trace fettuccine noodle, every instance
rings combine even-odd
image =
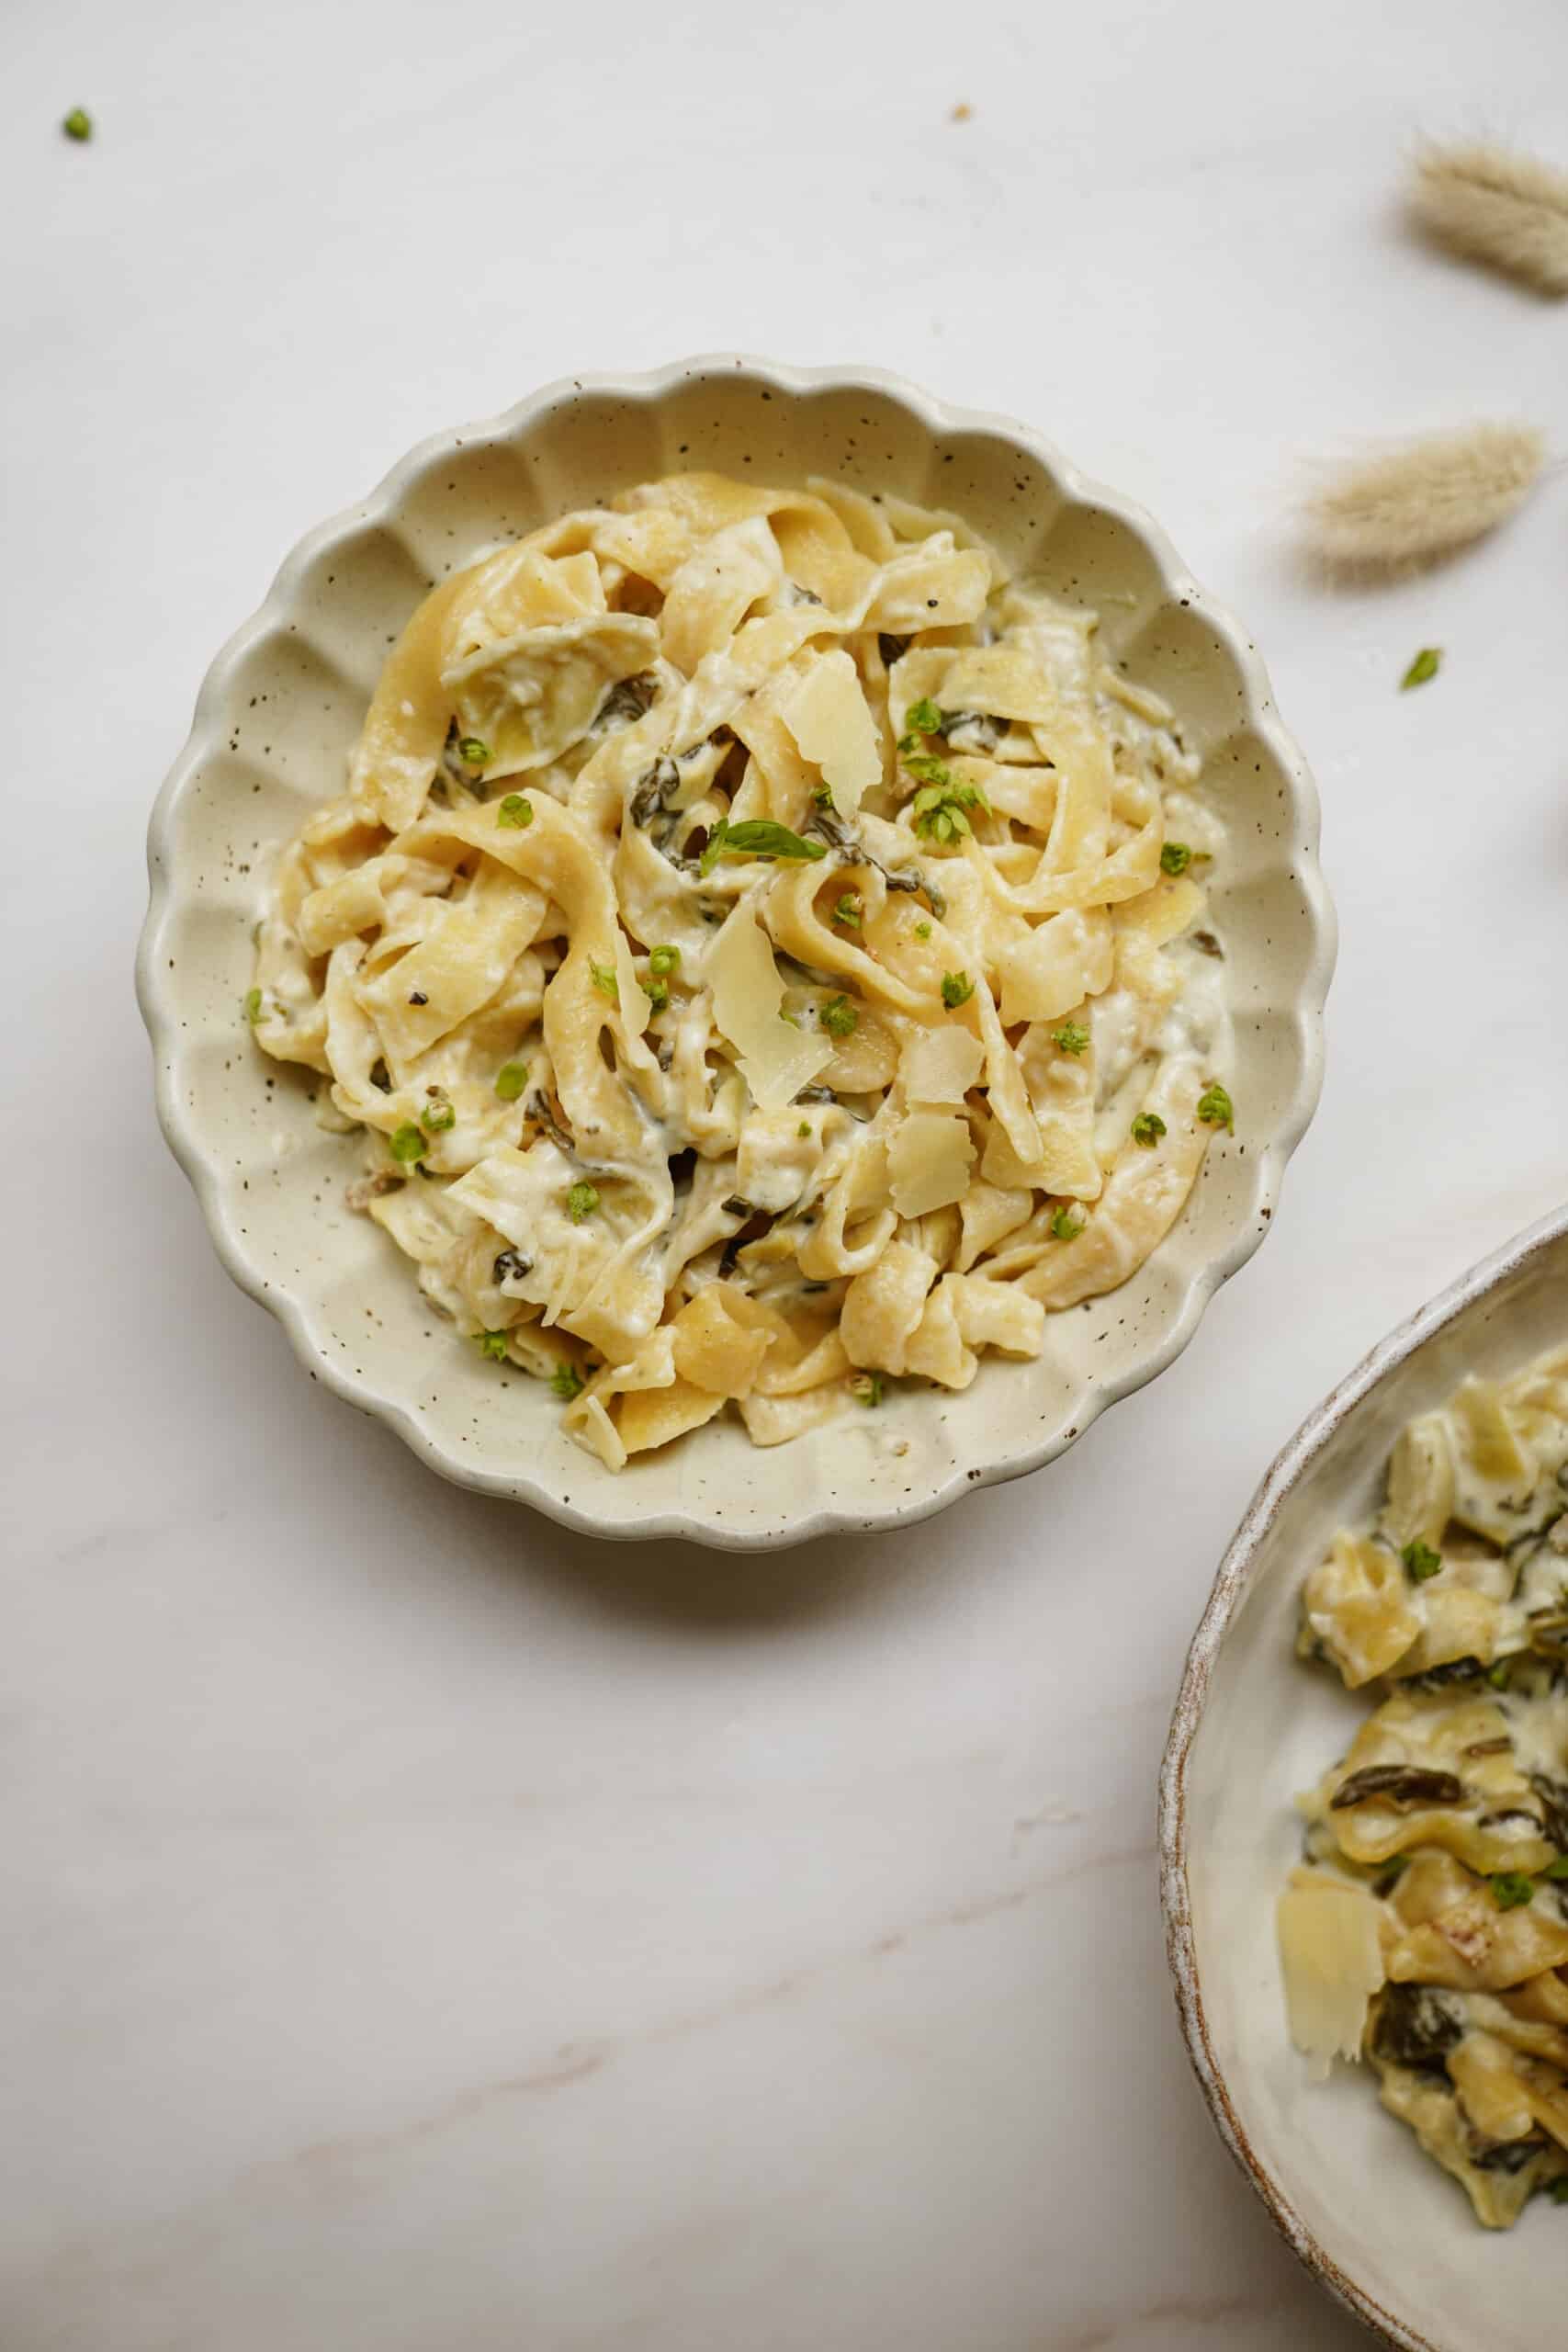
[[[1229,1126],[1217,942],[1202,928],[1204,875],[1222,841],[1168,708],[1097,658],[1094,616],[1020,583],[958,518],[827,484],[780,492],[702,474],[665,479],[554,523],[447,579],[423,600],[386,662],[339,798],[285,853],[263,923],[249,1011],[262,1047],[326,1076],[336,1114],[366,1130],[370,1166],[352,1193],[417,1266],[423,1290],[485,1354],[552,1382],[572,1434],[614,1469],[736,1407],[753,1442],[771,1445],[882,1396],[894,1378],[967,1387],[984,1351],[1038,1356],[1048,1315],[1124,1282],[1178,1217],[1215,1127]]]

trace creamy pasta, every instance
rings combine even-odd
[[[1536,2191],[1568,2202],[1568,1351],[1556,1351],[1502,1383],[1468,1378],[1443,1408],[1409,1423],[1392,1453],[1385,1507],[1372,1528],[1341,1534],[1304,1586],[1302,1654],[1335,1668],[1348,1689],[1376,1687],[1382,1695],[1346,1756],[1300,1804],[1306,1824],[1304,1858],[1280,1903],[1279,1929],[1293,2037],[1325,2071],[1334,2056],[1366,2057],[1380,2078],[1382,2102],[1465,2188],[1481,2222],[1511,2227]]]
[[[614,1469],[735,1408],[754,1442],[771,1445],[882,1396],[894,1379],[966,1387],[984,1351],[1037,1356],[1048,1315],[1122,1283],[1178,1217],[1213,1131],[1229,1125],[1219,943],[1203,926],[1204,879],[1223,839],[1170,710],[1098,657],[1095,617],[1017,580],[958,517],[820,482],[796,492],[695,474],[649,483],[505,546],[432,589],[386,661],[340,797],[313,817],[283,856],[264,920],[249,1009],[259,1045],[326,1077],[335,1115],[366,1130],[369,1161],[352,1195],[415,1264],[424,1292],[485,1354],[551,1382],[571,1434]]]

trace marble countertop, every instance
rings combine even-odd
[[[1394,1320],[1562,1194],[1568,1142],[1558,1005],[1568,859],[1568,482],[1466,563],[1377,595],[1327,596],[1294,568],[1283,520],[1299,461],[1375,435],[1501,413],[1568,428],[1567,316],[1418,251],[1400,232],[1391,190],[1414,130],[1488,120],[1568,154],[1568,19],[1553,0],[1269,11],[1236,0],[902,10],[468,6],[78,1],[6,23],[0,261],[7,489],[0,643],[12,745],[1,945],[8,1064],[0,1204],[12,1251],[0,1420],[4,1462],[0,2340],[13,2352],[942,2352],[1348,2351],[1359,2334],[1297,2270],[1213,2137],[1181,2053],[1163,1964],[1153,1849],[1154,1779],[1183,1652],[1223,1546],[1266,1463],[1315,1398]],[[752,1560],[596,1544],[438,1484],[383,1430],[325,1398],[220,1271],[156,1127],[130,980],[145,816],[206,663],[295,538],[438,424],[491,411],[557,373],[732,345],[807,362],[868,358],[960,401],[1017,413],[1156,512],[1201,579],[1249,621],[1325,793],[1325,864],[1344,922],[1325,1094],[1269,1238],[1169,1375],[1107,1417],[1060,1464],[904,1534]],[[1447,662],[1418,695],[1396,681],[1425,643]],[[81,102],[99,125],[84,148],[55,128]]]

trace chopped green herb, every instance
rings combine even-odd
[[[389,1139],[389,1149],[394,1159],[402,1164],[412,1164],[423,1159],[428,1151],[428,1139],[418,1125],[411,1122],[405,1122],[395,1130]]]
[[[1426,1581],[1438,1574],[1443,1566],[1442,1555],[1417,1538],[1405,1544],[1401,1550],[1401,1558],[1412,1581],[1417,1583]]]
[[[851,1395],[863,1407],[870,1408],[880,1405],[884,1396],[884,1383],[881,1374],[874,1371],[863,1371],[852,1375],[848,1384]]]
[[[944,716],[941,709],[930,697],[922,696],[911,705],[905,715],[908,729],[920,736],[935,735],[944,731]]]
[[[509,1352],[507,1333],[503,1330],[483,1331],[477,1335],[479,1351],[485,1358],[500,1362],[507,1361]]]
[[[815,805],[820,808],[831,810],[835,808],[832,790],[829,785],[824,781],[819,783],[814,789],[812,797]]]
[[[549,1384],[555,1396],[563,1402],[570,1402],[581,1394],[584,1385],[582,1378],[575,1367],[569,1363],[560,1363],[551,1374]]]
[[[640,985],[655,1011],[662,1011],[668,1008],[670,998],[668,983],[660,978],[650,978],[643,980]]]
[[[818,1017],[820,1027],[833,1037],[847,1037],[854,1033],[857,1023],[857,1011],[845,995],[839,994],[821,1005]]]
[[[1505,1690],[1509,1687],[1511,1669],[1507,1660],[1500,1660],[1489,1669],[1484,1679],[1493,1689],[1499,1691]]]
[[[591,958],[589,966],[592,988],[614,1002],[619,1003],[618,978],[613,965],[599,965]]]
[[[1531,1878],[1522,1871],[1509,1871],[1492,1875],[1491,1882],[1493,1894],[1498,1908],[1505,1911],[1529,1905],[1533,1900],[1534,1887]]]
[[[499,1099],[509,1102],[517,1100],[523,1093],[529,1073],[527,1065],[514,1060],[502,1066],[494,1080],[494,1092]]]
[[[951,769],[943,759],[934,754],[916,753],[906,758],[904,763],[908,773],[921,784],[944,789],[952,786],[954,781]]]
[[[802,1120],[797,1126],[797,1139],[805,1139],[810,1136],[812,1131],[809,1121]]]
[[[261,1019],[263,1011],[263,997],[261,989],[256,985],[248,989],[243,1001],[243,1008],[245,1019],[253,1026]]]
[[[506,795],[498,805],[497,823],[500,828],[525,829],[534,821],[534,812],[531,802],[522,794],[514,792]]]
[[[1053,1041],[1060,1050],[1073,1056],[1079,1056],[1085,1052],[1090,1041],[1089,1031],[1080,1023],[1067,1021],[1055,1033]]]
[[[1410,663],[1400,683],[1401,692],[1427,684],[1438,673],[1442,659],[1441,648],[1424,648],[1418,651]]]
[[[971,998],[974,992],[974,983],[965,970],[944,973],[941,984],[941,994],[944,1005],[949,1011],[958,1009]]]
[[[1541,1875],[1549,1881],[1557,1882],[1568,1881],[1568,1855],[1560,1855],[1545,1866]]]
[[[1062,1241],[1069,1241],[1078,1237],[1085,1228],[1086,1220],[1077,1216],[1064,1204],[1055,1208],[1050,1222],[1050,1229],[1055,1238]]]
[[[1545,2192],[1551,2202],[1560,2206],[1568,2206],[1568,2174],[1561,2175],[1548,2185]]]
[[[472,736],[465,736],[459,740],[457,747],[460,758],[467,765],[482,766],[488,764],[491,756],[490,748],[481,739]]]
[[[1197,1117],[1204,1124],[1223,1127],[1234,1134],[1234,1110],[1231,1098],[1224,1086],[1215,1081],[1207,1089],[1197,1104]]]
[[[1151,1113],[1139,1114],[1132,1123],[1131,1132],[1134,1142],[1145,1148],[1153,1148],[1167,1133],[1167,1125],[1158,1114]]]
[[[923,784],[914,796],[911,806],[916,833],[943,844],[972,832],[968,812],[977,808],[990,814],[990,804],[982,789],[969,781],[955,782],[941,762],[925,763],[908,762],[911,771],[929,764],[942,769],[942,777]]]
[[[788,828],[771,820],[748,820],[733,825],[721,818],[711,831],[700,861],[700,874],[705,877],[721,857],[746,855],[818,861],[826,855],[826,843],[804,840]]]
[[[420,1115],[421,1123],[429,1134],[446,1132],[454,1127],[457,1116],[456,1108],[449,1099],[442,1096],[431,1099],[422,1110]]]
[[[1380,1895],[1385,1894],[1396,1883],[1409,1865],[1409,1855],[1399,1853],[1391,1857],[1383,1866],[1376,1883],[1376,1890]]]
[[[566,1195],[566,1205],[570,1217],[574,1224],[581,1223],[597,1211],[600,1205],[600,1195],[594,1184],[581,1180],[571,1186]]]
[[[92,136],[94,128],[91,118],[84,108],[79,107],[71,110],[62,120],[62,128],[66,136],[78,142],[87,141]]]
[[[851,891],[841,895],[836,904],[833,912],[834,922],[848,928],[858,929],[862,927],[863,913],[863,900],[860,892]]]
[[[932,925],[929,920],[921,920],[915,924],[915,935],[922,941],[929,941],[931,935]]]
[[[677,944],[665,944],[653,946],[649,953],[649,968],[654,976],[663,978],[673,974],[679,967],[681,961],[681,950]]]
[[[1190,846],[1184,843],[1168,841],[1161,848],[1160,864],[1162,872],[1168,876],[1180,876],[1191,863],[1192,852]]]

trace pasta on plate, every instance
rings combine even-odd
[[[1510,2227],[1537,2191],[1568,2203],[1568,1350],[1556,1351],[1500,1383],[1469,1377],[1441,1408],[1408,1423],[1391,1455],[1386,1505],[1371,1530],[1341,1533],[1305,1583],[1301,1653],[1336,1668],[1348,1688],[1378,1687],[1384,1695],[1341,1760],[1303,1801],[1306,1856],[1280,1901],[1279,1929],[1293,2038],[1325,2071],[1334,2056],[1366,2057],[1379,2076],[1382,2102],[1465,2188],[1483,2224]]]
[[[341,797],[314,816],[283,855],[262,923],[249,1012],[261,1047],[327,1077],[335,1114],[366,1131],[369,1164],[351,1193],[415,1264],[423,1289],[483,1353],[552,1383],[570,1432],[613,1469],[735,1407],[755,1443],[781,1442],[909,1377],[961,1390],[985,1351],[1037,1356],[1049,1313],[1114,1287],[1142,1263],[1180,1214],[1213,1133],[1231,1125],[1219,942],[1203,926],[1203,876],[1224,842],[1171,711],[1097,657],[1095,616],[1019,582],[958,517],[820,482],[792,492],[696,473],[649,483],[504,546],[431,590],[384,664]]]

